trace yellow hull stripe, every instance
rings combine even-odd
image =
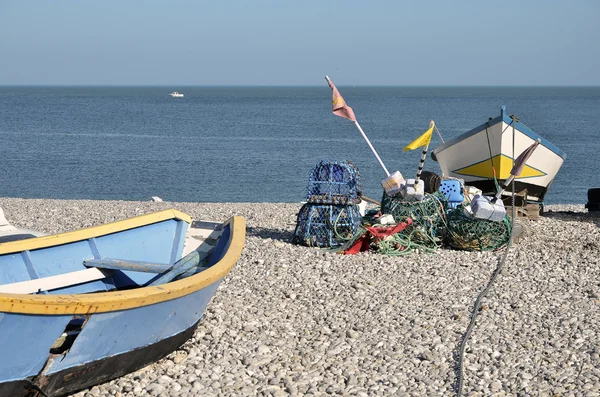
[[[144,287],[128,290],[88,294],[50,295],[0,294],[0,312],[46,315],[63,315],[86,314],[126,310],[164,302],[194,293],[224,278],[237,262],[241,254],[245,242],[246,230],[244,217],[234,216],[228,222],[230,226],[231,238],[225,254],[221,260],[208,269],[190,277],[158,286]]]
[[[494,175],[489,159],[487,159],[478,163],[453,171],[453,173],[467,176],[482,177],[480,178],[492,179]],[[513,158],[501,154],[492,158],[493,165],[496,172],[495,178],[500,179],[506,179],[510,176],[510,172],[513,166]],[[544,176],[547,174],[526,164],[522,172],[516,179]]]
[[[28,250],[32,250],[65,244],[80,241],[113,233],[131,229],[171,219],[179,219],[191,224],[192,219],[189,215],[173,209],[169,209],[161,211],[101,225],[64,233],[46,236],[36,237],[28,239],[0,244],[0,255],[18,252]]]

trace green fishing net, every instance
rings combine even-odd
[[[481,251],[494,250],[506,245],[511,237],[511,221],[507,214],[502,221],[492,221],[480,219],[475,219],[464,215],[462,205],[457,208],[447,213],[447,237],[449,245],[457,249],[476,251]]]
[[[393,254],[393,251],[402,250],[402,246],[435,248],[443,244],[446,229],[445,222],[445,209],[447,205],[447,198],[442,192],[438,191],[432,194],[426,194],[422,201],[403,201],[401,197],[390,197],[384,191],[381,203],[381,210],[382,214],[391,214],[394,218],[395,222],[401,222],[409,218],[413,221],[413,225],[397,235],[390,239],[383,241],[380,250],[389,254]]]

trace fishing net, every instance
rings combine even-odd
[[[322,160],[313,169],[310,175],[307,190],[307,200],[309,203],[328,204],[336,204],[351,205],[356,204],[360,201],[359,197],[362,193],[361,183],[358,168],[349,161]]]
[[[443,244],[445,232],[445,213],[447,204],[446,198],[442,192],[438,191],[432,194],[425,194],[423,201],[403,201],[400,196],[390,197],[384,191],[381,203],[381,210],[382,214],[391,214],[394,218],[395,222],[401,222],[408,218],[412,219],[413,225],[401,233],[398,239],[409,239],[409,246],[416,245],[423,247],[435,248]]]
[[[293,242],[301,245],[320,247],[337,247],[342,245],[354,237],[360,225],[362,218],[356,205],[324,205],[308,203],[302,206],[298,214],[296,228],[294,234]]]
[[[376,247],[377,251],[387,255],[402,255],[409,254],[416,251],[420,252],[429,253],[434,252],[437,246],[441,244],[441,239],[435,239],[431,234],[426,232],[428,230],[421,226],[413,224],[404,230],[376,242]]]
[[[512,232],[510,219],[507,214],[502,221],[492,221],[472,218],[464,215],[463,210],[463,205],[449,212],[447,216],[447,223],[448,231],[447,235],[450,246],[457,249],[476,251],[481,251],[494,250],[506,245],[511,237]]]

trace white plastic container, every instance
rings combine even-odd
[[[358,209],[359,212],[361,216],[365,216],[366,209],[367,205],[367,202],[363,200],[357,205]]]
[[[506,211],[503,203],[500,199],[493,204],[492,205],[490,197],[479,195],[475,195],[471,203],[471,209],[474,217],[479,219],[483,219],[493,221],[502,221],[506,215]]]
[[[401,194],[405,201],[422,201],[424,198],[424,182],[420,179],[415,186],[415,179],[407,179],[402,189]]]
[[[393,197],[401,192],[403,185],[405,181],[402,175],[399,171],[396,171],[389,176],[381,181],[381,184],[385,191],[388,196]]]

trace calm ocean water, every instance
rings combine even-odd
[[[325,83],[318,87],[0,87],[0,196],[34,198],[146,200],[155,195],[169,201],[214,202],[298,202],[304,199],[309,172],[321,159],[350,160],[359,168],[365,194],[378,200],[381,196],[380,181],[385,174],[352,122],[331,114],[331,91]],[[500,107],[506,104],[508,114],[516,114],[523,123],[567,153],[567,158],[546,197],[546,203],[586,203],[587,188],[600,187],[599,164],[600,88],[476,88],[339,87],[349,106],[353,107],[360,124],[390,171],[399,170],[405,175],[416,173],[420,151],[403,153],[403,147],[426,130],[430,119],[434,119],[444,138],[448,140],[500,114]],[[439,165],[428,157],[424,168],[440,173]],[[185,93],[185,98],[172,98],[168,95],[173,89]],[[441,143],[434,134],[431,149]]]

